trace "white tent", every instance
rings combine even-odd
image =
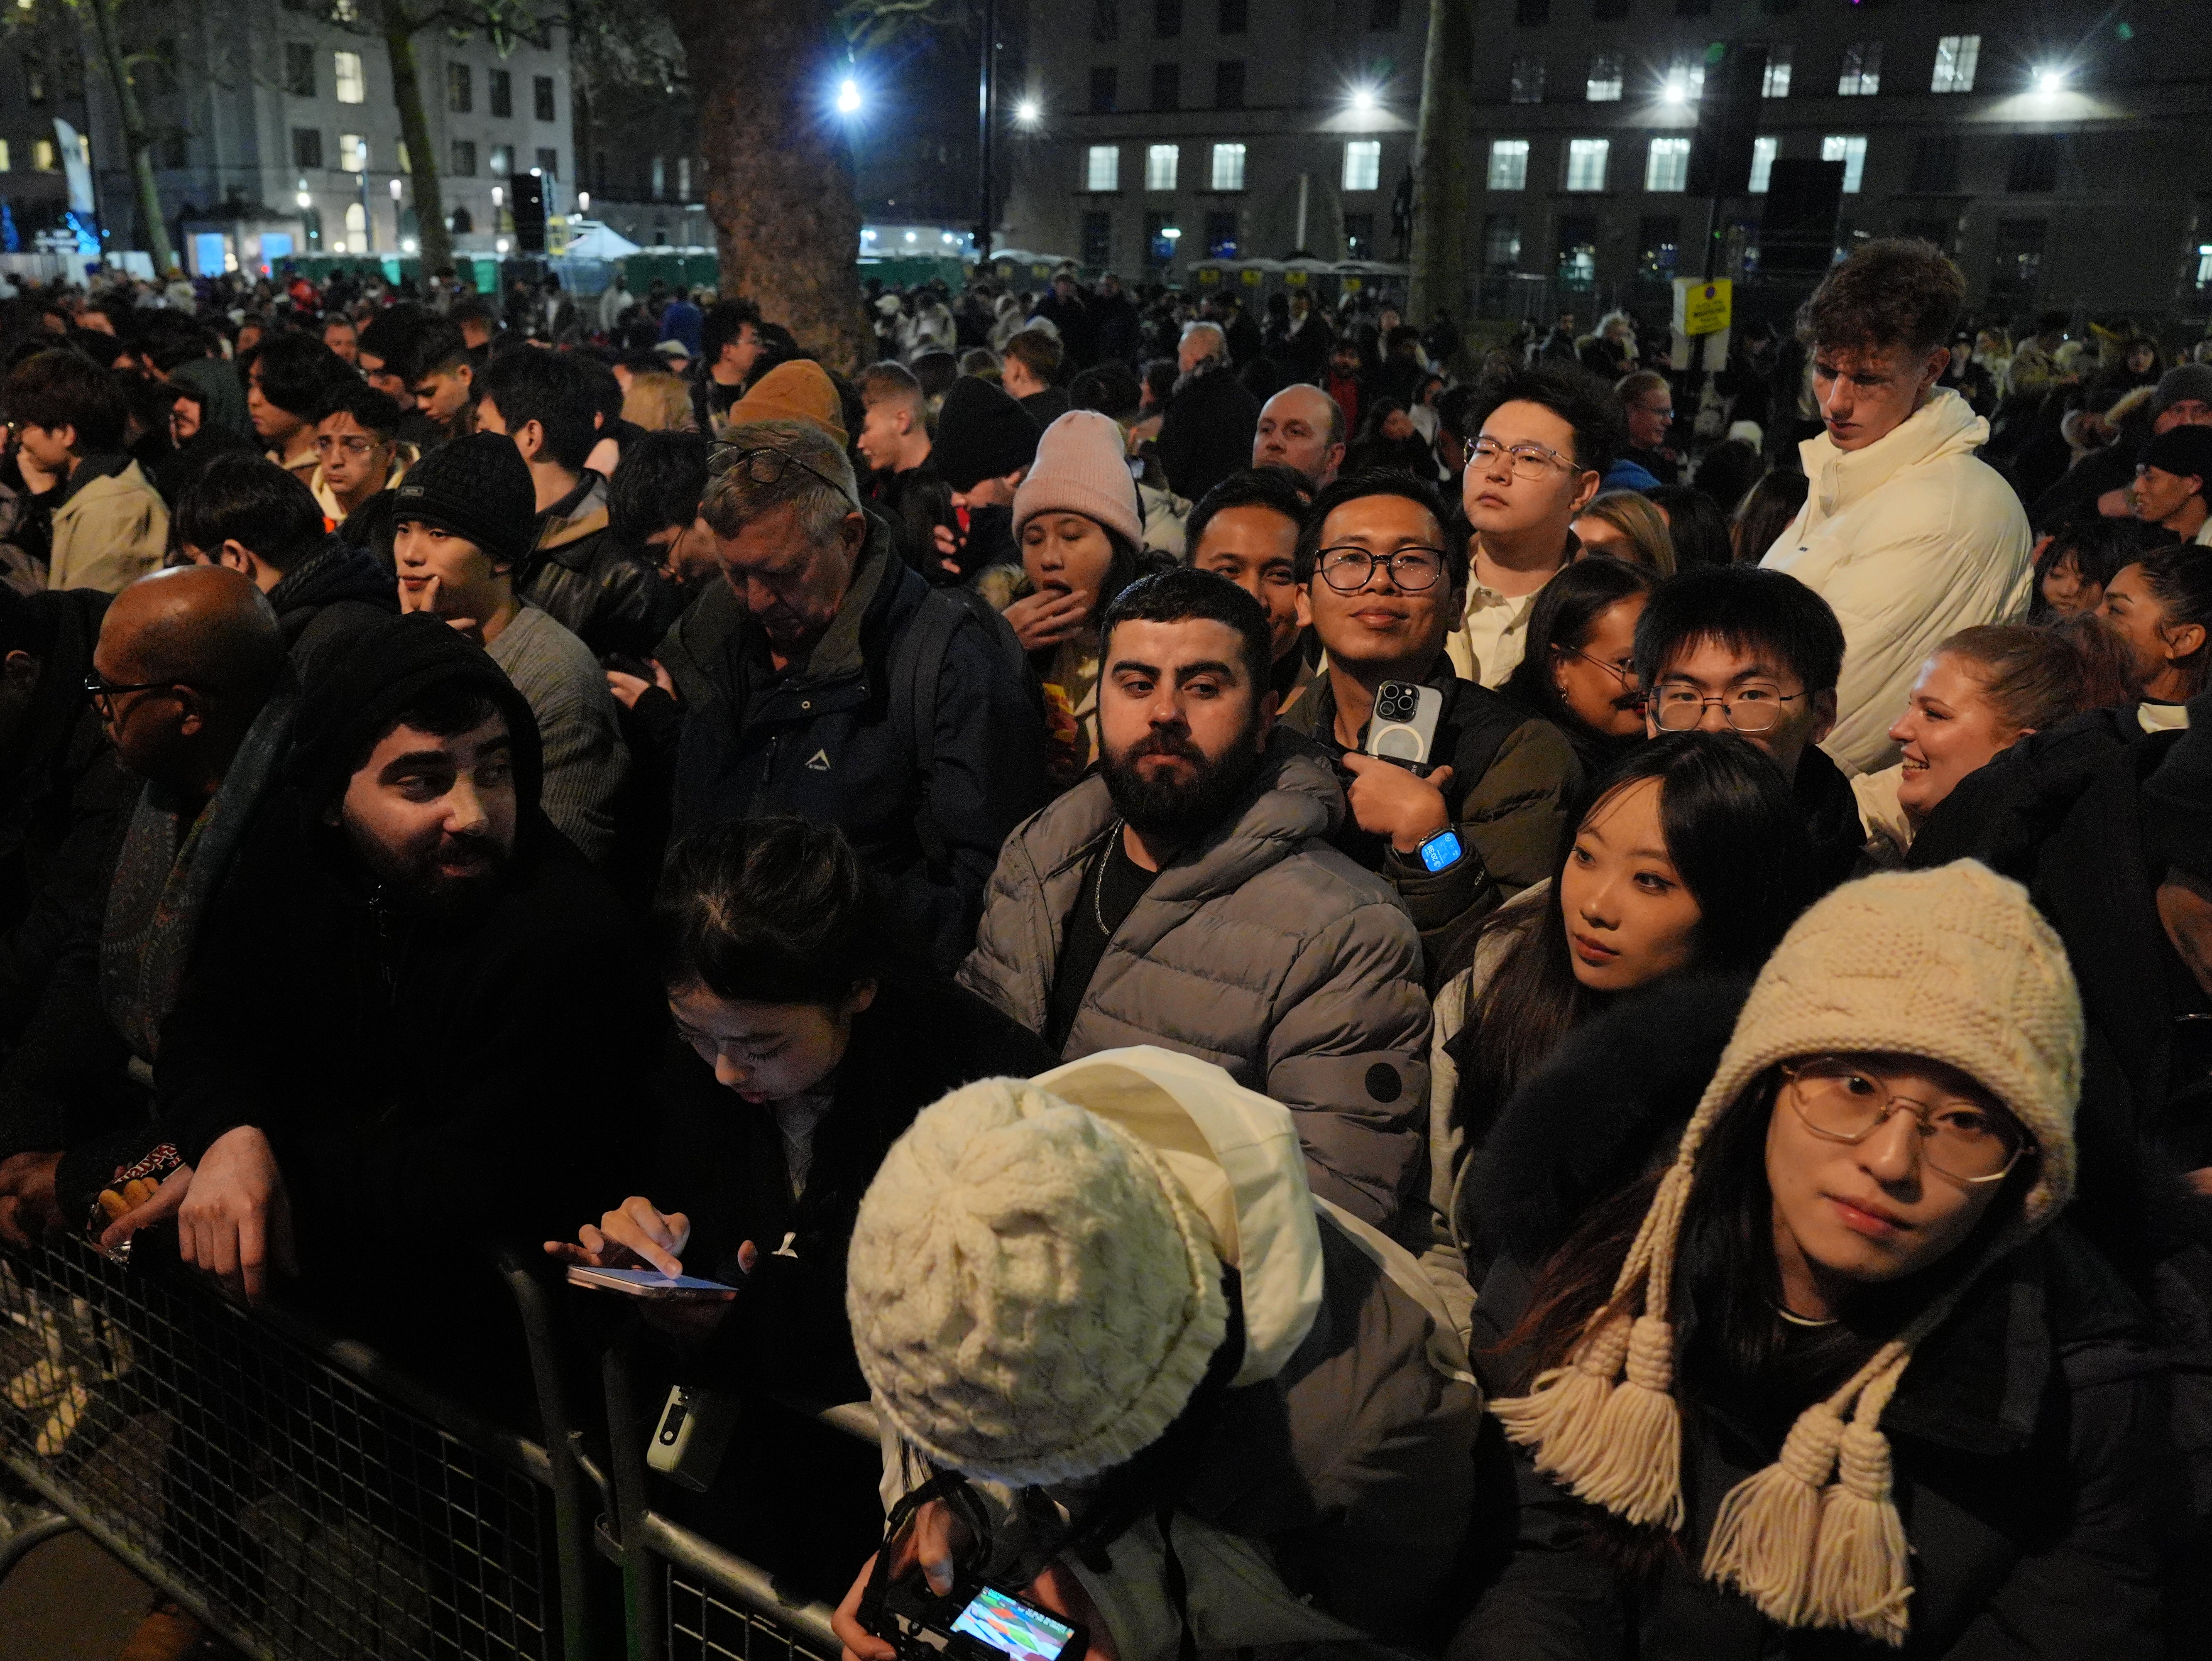
[[[641,246],[601,222],[586,221],[578,228],[564,250],[566,256],[574,259],[612,260],[641,252]]]

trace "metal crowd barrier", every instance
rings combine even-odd
[[[115,1264],[82,1242],[69,1238],[31,1251],[0,1253],[0,1579],[42,1542],[76,1528],[252,1661],[594,1661],[602,1634],[593,1622],[597,1557],[619,1566],[629,1661],[838,1661],[829,1605],[782,1589],[769,1573],[657,1509],[646,1458],[660,1402],[641,1396],[625,1343],[604,1355],[609,1473],[603,1473],[568,1397],[561,1314],[535,1265],[501,1259],[528,1343],[545,1443],[503,1430],[422,1385],[362,1344],[324,1335],[280,1307],[248,1311],[185,1272]],[[873,1414],[865,1406],[829,1409],[821,1421],[873,1445]]]

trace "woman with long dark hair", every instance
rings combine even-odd
[[[1600,781],[1549,880],[1498,910],[1476,938],[1472,964],[1439,993],[1431,1059],[1433,1200],[1456,1223],[1457,1244],[1477,1284],[1490,1250],[1483,1219],[1466,1216],[1454,1197],[1456,1181],[1519,1086],[1543,1067],[1571,1032],[1621,997],[1692,969],[1749,974],[1761,963],[1810,896],[1811,849],[1787,782],[1771,758],[1734,733],[1667,733],[1630,753]]]
[[[2160,1604],[2174,1456],[2163,1360],[2118,1276],[2057,1220],[2074,1190],[2082,1010],[2063,946],[2019,887],[1964,861],[1931,872],[1879,874],[1836,890],[1801,918],[1761,971],[1692,1112],[1640,1129],[1652,1165],[1619,1192],[1571,1196],[1582,1223],[1559,1249],[1533,1261],[1502,1253],[1475,1311],[1478,1362],[1510,1451],[1488,1467],[1486,1498],[1513,1520],[1447,1657],[1452,1661],[1542,1656],[1737,1661],[1812,1654],[2147,1658],[2166,1654]]]
[[[1643,696],[1633,671],[1633,631],[1658,578],[1648,567],[1604,557],[1580,559],[1565,569],[1542,588],[1530,613],[1523,657],[1499,690],[1556,726],[1573,746],[1586,777],[1595,778],[1646,739]]]

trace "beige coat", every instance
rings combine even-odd
[[[116,474],[90,480],[54,512],[49,589],[90,588],[112,593],[161,566],[166,553],[169,514],[163,502],[135,461],[130,461]]]

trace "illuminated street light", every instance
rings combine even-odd
[[[495,186],[491,191],[491,200],[495,210],[504,204],[504,192],[502,187]]]
[[[415,238],[404,238],[401,244],[402,253],[411,255],[418,252],[418,243]]]
[[[857,80],[848,76],[840,82],[836,98],[836,109],[842,115],[850,116],[857,114],[862,106],[862,94]]]
[[[1024,128],[1033,129],[1038,125],[1041,119],[1041,105],[1033,98],[1024,98],[1017,104],[1015,113],[1017,125]]]
[[[2064,71],[2055,69],[2042,70],[2038,77],[2038,88],[2045,94],[2055,94],[2063,89],[2065,80]]]
[[[1376,94],[1371,88],[1361,87],[1352,93],[1351,101],[1354,110],[1364,113],[1374,110],[1377,104]]]
[[[580,191],[577,195],[577,206],[580,212],[588,212],[591,204],[590,193],[586,191]]]
[[[509,240],[504,236],[495,239],[495,249],[496,253],[502,256],[506,255],[509,251]]]
[[[402,198],[403,188],[401,180],[396,177],[389,181],[389,190],[392,199],[397,204]]]
[[[1179,228],[1169,227],[1162,229],[1159,234],[1162,238],[1172,242],[1179,240],[1182,234]]]
[[[301,190],[297,193],[295,199],[298,206],[303,210],[312,207],[312,197],[307,191]]]

